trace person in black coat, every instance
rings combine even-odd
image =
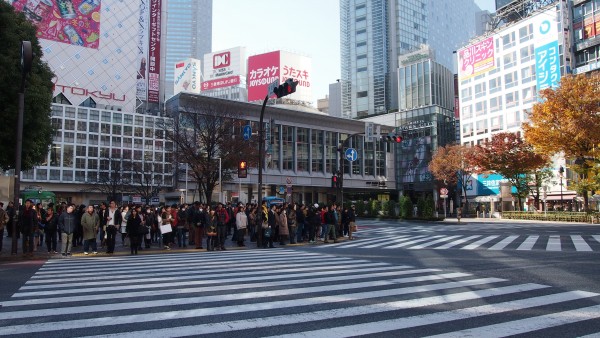
[[[126,223],[126,230],[127,234],[130,239],[130,247],[132,255],[138,255],[138,249],[140,242],[139,243],[140,238],[139,234],[141,233],[141,226],[142,221],[137,209],[138,208],[132,208],[131,213]]]
[[[34,205],[30,199],[26,200],[24,208],[19,217],[20,230],[23,237],[22,240],[22,248],[24,256],[33,256],[33,235],[34,227],[37,227],[38,220],[37,216],[37,212],[33,208]]]
[[[49,254],[57,254],[57,244],[58,222],[58,216],[54,212],[53,207],[48,207],[45,218],[46,225],[45,230],[45,240],[47,249]]]

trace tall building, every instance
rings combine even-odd
[[[569,4],[567,0],[541,2],[533,0],[520,0],[511,2],[507,10],[497,13],[511,23],[473,40],[469,45],[458,50],[459,105],[460,111],[461,141],[463,145],[471,146],[481,144],[495,134],[501,132],[522,132],[522,124],[527,122],[533,105],[538,102],[539,90],[558,86],[561,76],[570,72],[571,50],[569,16]],[[475,175],[470,185],[469,198],[477,202],[497,202],[490,204],[498,210],[500,206],[499,200],[511,201],[510,190],[503,192],[501,187],[506,180],[498,174],[490,175]],[[547,201],[569,200],[576,196],[574,192],[563,190],[557,183],[548,183]],[[567,167],[564,158],[554,158],[553,169],[555,177],[554,182],[559,182],[560,177],[559,166]],[[571,175],[568,169],[567,178]]]
[[[340,0],[341,59],[343,116],[347,118],[354,118],[383,113],[398,108],[398,91],[396,75],[399,66],[398,56],[421,49],[423,45],[429,46],[436,61],[449,69],[454,69],[453,52],[475,35],[476,13],[480,11],[473,0],[405,0],[401,1],[385,0]]]
[[[212,52],[212,0],[167,0],[166,38],[165,42],[166,48],[166,58],[165,95],[167,99],[174,95],[174,72],[176,62],[190,58],[202,60],[205,54]]]
[[[575,61],[575,68],[572,73],[578,74],[600,70],[600,1],[588,0],[583,1],[575,1],[572,10],[572,14]]]

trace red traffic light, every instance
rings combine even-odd
[[[338,176],[334,175],[331,178],[331,186],[332,188],[336,188],[338,184],[337,185],[338,181]]]
[[[397,134],[394,138],[394,141],[397,143],[401,143],[402,141],[402,137],[398,135]]]
[[[280,98],[293,93],[296,92],[296,86],[298,85],[298,81],[294,81],[290,78],[288,78],[284,83],[277,87],[273,89],[273,93],[275,94],[277,98]]]

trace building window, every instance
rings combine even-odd
[[[472,88],[470,87],[466,87],[468,88],[463,88],[461,91],[461,99],[463,103],[472,99]]]
[[[535,66],[536,65],[531,65],[521,69],[521,72],[522,84],[535,80],[536,71]]]
[[[492,117],[490,120],[490,124],[491,132],[493,132],[503,130],[503,116],[495,116],[497,117]]]
[[[494,112],[501,111],[502,109],[502,98],[503,97],[499,96],[490,99],[490,112]]]
[[[537,94],[536,87],[534,84],[534,86],[527,88],[523,89],[522,92],[523,104],[534,102],[536,99],[537,101]]]
[[[311,134],[311,160],[312,164],[311,171],[314,172],[323,172],[323,153],[324,155],[323,148],[324,140],[323,131],[317,130],[313,130]]]
[[[473,136],[473,123],[467,123],[462,125],[462,131],[463,137],[469,137]]]
[[[502,77],[495,77],[497,78],[490,79],[489,82],[489,90],[490,94],[496,93],[497,92],[502,89],[501,78]]]
[[[294,157],[295,159],[294,148],[295,141],[294,134],[294,127],[290,126],[282,126],[282,146],[283,166],[283,170],[294,170]]]
[[[533,60],[535,58],[534,49],[534,44],[527,46],[520,49],[520,62],[523,63]]]
[[[517,72],[515,71],[513,72],[512,72],[505,74],[504,78],[505,86],[506,89],[516,86],[518,83],[518,79]]]
[[[461,108],[461,118],[465,119],[470,118],[472,118],[472,105],[469,104],[462,107]]]
[[[309,172],[309,129],[305,128],[297,128],[297,140],[296,144],[297,148],[297,170],[303,172]]]
[[[506,114],[507,118],[507,128],[516,127],[520,127],[521,125],[521,115],[520,111],[515,111]]]
[[[484,134],[488,132],[488,121],[486,118],[485,120],[481,120],[476,122],[476,134],[479,135]]]
[[[479,98],[485,96],[486,94],[486,83],[484,82],[475,85],[475,98]]]
[[[508,69],[514,67],[516,64],[516,51],[513,51],[503,56],[503,61],[504,69]]]
[[[513,107],[518,105],[519,98],[519,94],[518,91],[514,91],[516,92],[511,92],[506,94],[505,96],[506,108],[508,108]]]
[[[487,112],[487,101],[483,101],[481,102],[477,102],[475,105],[475,112],[476,116],[481,116],[486,114]]]
[[[502,41],[503,49],[505,50],[514,46],[515,46],[516,42],[515,36],[515,32],[511,32],[503,36],[502,37]]]
[[[522,43],[529,40],[533,38],[533,24],[529,24],[519,29],[519,39],[521,43]]]

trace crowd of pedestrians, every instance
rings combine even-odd
[[[5,210],[0,202],[0,252],[5,227],[9,235],[21,237],[23,256],[30,257],[45,245],[48,255],[71,256],[76,248],[82,248],[84,255],[96,255],[100,249],[111,256],[115,251],[115,246],[128,247],[131,255],[137,255],[140,250],[154,248],[171,251],[174,247],[212,250],[226,250],[226,240],[230,239],[233,245],[244,247],[253,242],[259,248],[274,248],[276,243],[281,246],[289,244],[304,243],[314,244],[320,241],[324,243],[335,242],[342,237],[352,240],[356,217],[354,206],[343,209],[335,204],[322,206],[291,203],[267,206],[264,202],[260,208],[255,204],[208,204],[197,202],[192,204],[168,205],[158,207],[135,205],[118,206],[115,200],[95,206],[76,205],[63,203],[56,206],[50,204],[44,209],[41,204],[34,205],[31,200],[27,200],[18,217],[18,234],[12,234],[10,225],[16,214],[11,202]]]

